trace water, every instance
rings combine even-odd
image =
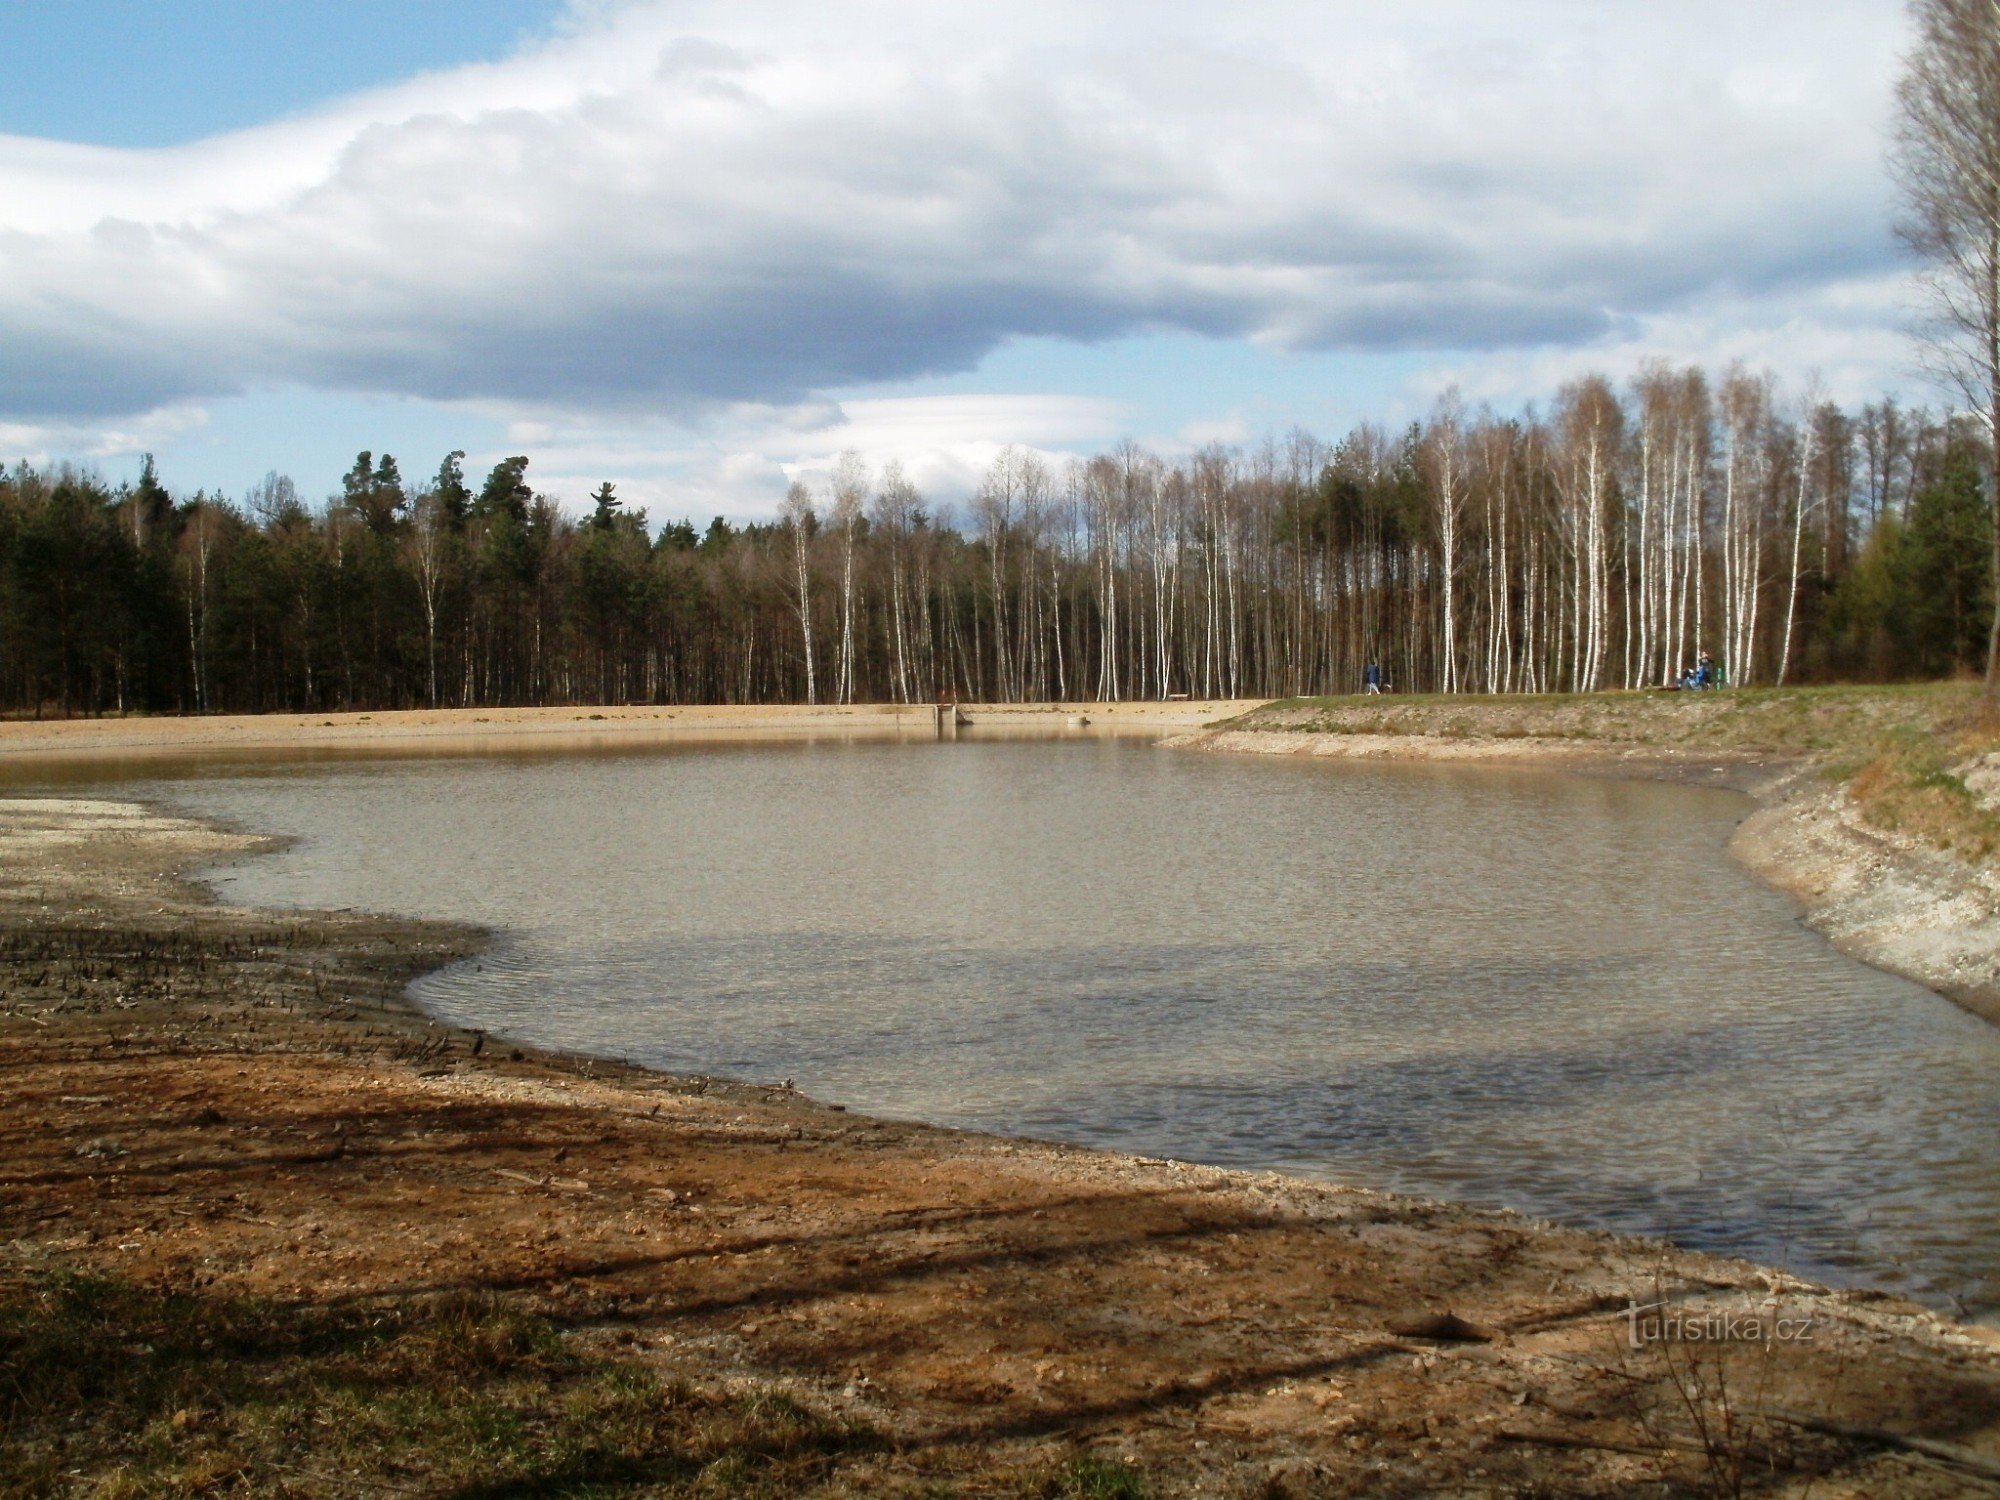
[[[1658,1235],[1983,1312],[2000,1308],[2000,1034],[1924,990],[1842,958],[1723,852],[1747,800],[1727,793],[1520,771],[1184,755],[1127,741],[926,745],[820,744],[563,757],[228,765],[142,782],[138,790],[202,814],[301,836],[292,848],[220,871],[221,890],[240,902],[367,908],[484,921],[504,932],[497,951],[419,982],[415,998],[439,1017],[546,1045],[797,1086],[861,1110],[1511,1206],[1535,1215]]]

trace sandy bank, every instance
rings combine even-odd
[[[148,756],[260,754],[443,754],[528,752],[849,737],[935,739],[936,721],[931,705],[766,706],[701,706],[697,705],[412,710],[374,713],[122,718],[0,721],[0,765]],[[1253,702],[1217,700],[1158,703],[958,705],[958,728],[970,736],[1153,733],[1197,728],[1255,707]]]
[[[1804,919],[1849,955],[1927,986],[1987,1020],[2000,1025],[2000,864],[1964,859],[1911,835],[1871,824],[1821,755],[1710,742],[1686,730],[1690,712],[1713,712],[1714,705],[1622,703],[1623,736],[1584,737],[1575,731],[1588,724],[1588,701],[1500,702],[1485,713],[1507,729],[1504,735],[1479,732],[1487,723],[1477,702],[1444,713],[1435,700],[1403,709],[1377,701],[1345,710],[1366,727],[1325,729],[1326,712],[1283,708],[1254,712],[1245,723],[1169,737],[1168,747],[1216,752],[1558,767],[1576,773],[1665,779],[1739,789],[1757,801],[1731,843],[1731,853],[1762,878],[1795,898]],[[1663,733],[1645,736],[1644,715],[1656,714]],[[1992,796],[1972,772],[1975,794]]]
[[[1363,760],[1390,760],[1499,765],[1545,765],[1588,774],[1621,774],[1751,790],[1784,776],[1790,768],[1784,760],[1756,752],[1721,752],[1638,745],[1609,745],[1556,738],[1350,732],[1325,734],[1275,729],[1217,727],[1176,733],[1161,741],[1166,748],[1219,752]]]
[[[1850,956],[1922,983],[1993,1024],[2000,1025],[2000,873],[1867,824],[1842,789],[1807,769],[1761,786],[1758,808],[1740,827],[1730,849],[1745,865],[1798,901],[1805,920]]]
[[[1062,1456],[1083,1451],[1134,1464],[1153,1494],[1712,1494],[1718,1476],[1754,1470],[1762,1494],[1951,1495],[2000,1458],[2000,1357],[1985,1337],[1891,1298],[1830,1292],[1770,1271],[1638,1241],[1377,1193],[861,1119],[787,1091],[538,1057],[430,1025],[399,1003],[408,976],[477,945],[466,930],[345,914],[278,914],[220,908],[178,880],[182,867],[253,843],[126,803],[0,800],[0,1242],[0,1291],[60,1268],[89,1269],[206,1298],[252,1295],[298,1305],[385,1305],[473,1291],[553,1316],[584,1356],[638,1359],[705,1389],[776,1391],[883,1435],[815,1480],[822,1494],[1028,1493]],[[263,1494],[429,1493],[423,1474],[267,1472],[250,1467],[235,1482]],[[1665,1301],[1679,1325],[1803,1329],[1791,1342],[1630,1342],[1627,1304]],[[148,1431],[168,1465],[230,1430],[226,1411]]]

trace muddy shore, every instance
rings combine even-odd
[[[863,1119],[790,1092],[526,1053],[429,1023],[401,1001],[410,976],[478,948],[477,932],[342,913],[271,913],[223,908],[183,879],[190,866],[256,847],[254,840],[117,802],[0,800],[1,1275],[12,1298],[76,1270],[198,1298],[255,1297],[298,1308],[391,1307],[477,1292],[551,1318],[584,1359],[636,1361],[701,1390],[778,1393],[875,1436],[781,1491],[832,1494],[1713,1494],[1749,1479],[1758,1493],[1873,1496],[1984,1493],[2000,1470],[2000,1355],[1990,1335],[1874,1293],[1830,1292],[1770,1270],[1641,1241],[1351,1189]],[[143,1459],[156,1474],[230,1472],[238,1489],[263,1494],[467,1493],[422,1470],[325,1471],[259,1456],[229,1412],[180,1413],[87,1454],[40,1429],[8,1436],[7,1463],[60,1459],[55,1493],[121,1493],[118,1476]],[[1665,1303],[1677,1330],[1760,1328],[1764,1339],[1632,1338],[1631,1304]]]

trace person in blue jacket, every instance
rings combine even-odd
[[[1382,690],[1382,672],[1378,662],[1371,657],[1364,671],[1365,693],[1371,695],[1380,694]]]

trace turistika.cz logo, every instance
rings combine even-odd
[[[1642,1305],[1628,1302],[1627,1314],[1629,1347],[1636,1350],[1659,1342],[1776,1344],[1806,1342],[1812,1340],[1817,1320],[1805,1315],[1783,1315],[1767,1310],[1736,1311],[1698,1308],[1672,1308],[1665,1301]]]

